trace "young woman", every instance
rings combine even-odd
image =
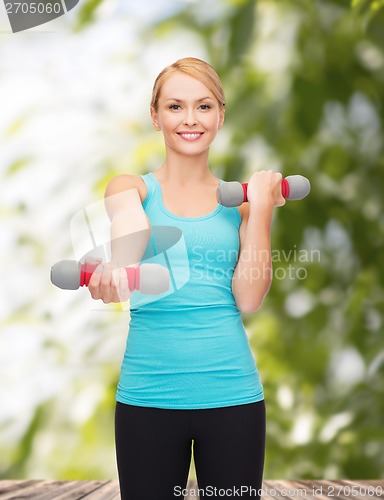
[[[219,76],[210,65],[196,58],[184,58],[165,68],[155,80],[150,110],[155,129],[163,133],[165,145],[165,160],[159,169],[142,176],[122,175],[113,179],[107,187],[106,197],[125,191],[137,193],[140,207],[132,201],[131,207],[109,206],[112,228],[128,219],[125,209],[145,217],[149,225],[172,226],[181,229],[187,248],[191,277],[183,287],[160,299],[131,310],[130,326],[116,399],[115,430],[118,471],[122,500],[168,500],[181,497],[187,483],[193,443],[193,452],[200,497],[234,498],[260,498],[265,453],[265,410],[263,389],[240,314],[254,312],[259,308],[271,285],[270,230],[273,208],[286,203],[281,194],[281,174],[270,171],[255,172],[249,179],[248,202],[239,207],[228,208],[217,204],[216,191],[222,181],[210,171],[208,159],[210,145],[224,122],[225,100]],[[113,280],[114,264],[101,264],[88,285],[93,298],[117,302],[129,297],[124,272]],[[138,249],[135,262],[140,262],[147,240]]]

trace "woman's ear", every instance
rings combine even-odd
[[[154,126],[157,131],[160,131],[161,129],[158,122],[158,119],[156,110],[151,106],[150,109],[150,113],[152,120]]]
[[[222,128],[224,122],[225,112],[225,108],[221,107],[220,109],[219,120],[218,127],[219,129]]]

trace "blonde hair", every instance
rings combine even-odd
[[[173,74],[177,72],[182,72],[198,80],[206,86],[210,90],[217,100],[221,109],[225,110],[225,97],[220,78],[213,67],[204,61],[193,57],[186,58],[180,59],[174,63],[164,68],[157,77],[154,84],[152,93],[151,106],[156,112],[158,109],[158,102],[163,84]]]

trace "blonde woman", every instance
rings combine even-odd
[[[209,167],[209,148],[224,122],[225,100],[221,82],[216,72],[207,62],[194,58],[183,58],[165,68],[155,80],[150,110],[154,128],[163,134],[165,145],[165,161],[156,171],[140,176],[124,174],[111,180],[105,192],[112,236],[119,234],[121,226],[138,217],[148,222],[148,237],[135,248],[130,258],[139,263],[149,238],[151,226],[173,226],[181,230],[187,246],[190,278],[183,287],[159,300],[131,309],[130,327],[116,398],[115,428],[117,461],[122,500],[168,500],[182,497],[187,483],[192,451],[201,498],[207,496],[221,498],[260,498],[265,452],[265,410],[263,388],[240,314],[257,311],[271,284],[270,230],[273,208],[286,203],[281,194],[281,174],[270,171],[255,172],[250,178],[248,189],[249,203],[230,208],[217,204],[216,191],[222,180],[214,176]],[[115,248],[114,264],[100,264],[98,272],[93,274],[89,286],[93,298],[109,302],[118,302],[130,296],[123,272],[116,281],[112,276],[118,261],[122,266],[124,250]],[[113,195],[125,191],[136,195],[128,206],[110,203]]]

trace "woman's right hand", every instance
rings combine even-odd
[[[281,183],[282,185],[282,174],[271,170],[266,171],[262,170],[253,173],[249,181],[247,191],[247,195],[250,205],[264,206],[266,205],[270,207],[270,208],[282,206],[287,202],[282,195]]]
[[[100,299],[105,303],[115,303],[124,302],[130,298],[134,291],[129,291],[127,274],[125,268],[114,268],[111,262],[107,263],[103,263],[100,259],[89,258],[84,261],[88,264],[94,264],[99,262],[89,281],[88,288],[93,299],[97,300]]]

